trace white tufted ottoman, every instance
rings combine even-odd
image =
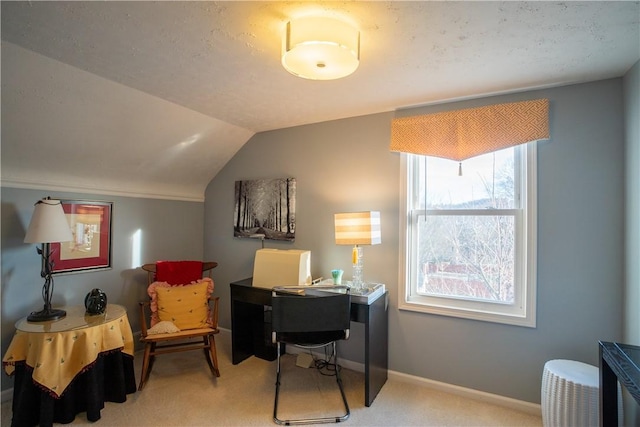
[[[599,425],[599,371],[597,367],[576,361],[559,359],[546,362],[542,377],[541,398],[542,418],[544,427],[566,426],[571,427],[586,427]],[[618,384],[618,403],[619,413],[618,420],[622,421],[622,402],[620,386]]]

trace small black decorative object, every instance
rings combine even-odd
[[[107,305],[107,294],[100,290],[101,289],[94,288],[86,295],[85,301],[86,313],[94,315],[98,314],[102,314],[105,312]]]

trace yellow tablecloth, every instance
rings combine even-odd
[[[125,311],[123,309],[123,315],[103,323],[89,325],[85,327],[59,332],[26,332],[17,330],[3,359],[4,371],[9,375],[13,374],[17,362],[25,361],[28,366],[33,369],[32,379],[36,382],[52,392],[55,396],[59,397],[76,376],[91,366],[97,360],[99,353],[118,350],[133,356],[134,352],[133,334]]]

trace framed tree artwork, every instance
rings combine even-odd
[[[295,206],[296,182],[294,178],[286,178],[282,179],[270,179],[235,181],[234,237],[291,241],[295,241]]]

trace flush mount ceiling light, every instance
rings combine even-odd
[[[283,41],[282,64],[286,70],[295,75],[303,78],[315,80],[327,80],[338,79],[350,75],[359,67],[359,31],[348,24],[336,19],[321,17],[305,17],[290,21],[287,25],[285,36]]]

